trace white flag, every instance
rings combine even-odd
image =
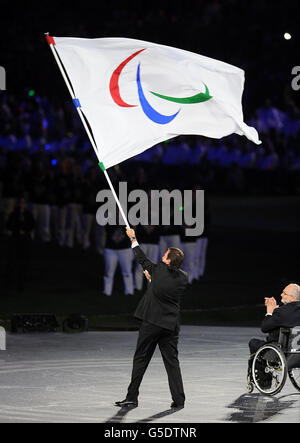
[[[245,136],[256,144],[260,144],[257,131],[253,128],[246,125],[243,120],[242,101],[244,82],[244,70],[220,61],[183,50],[148,42],[123,38],[108,38],[90,39],[53,37],[56,49],[67,73],[81,108],[90,125],[98,150],[97,154],[100,161],[108,168],[140,153],[162,141],[181,135],[201,135],[214,138],[220,138],[234,133]]]

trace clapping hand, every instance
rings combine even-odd
[[[276,301],[274,297],[270,298],[265,298],[265,304],[267,311],[267,313],[273,314],[273,312],[278,306]]]

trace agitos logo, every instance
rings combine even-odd
[[[139,101],[142,109],[144,113],[149,119],[158,124],[165,124],[169,123],[176,118],[181,109],[180,107],[175,114],[169,115],[165,115],[160,113],[154,109],[146,98],[143,89],[141,81],[141,64],[138,63],[136,78]],[[119,82],[119,78],[125,66],[135,57],[142,52],[146,50],[146,47],[132,54],[117,67],[113,73],[110,79],[109,87],[112,98],[117,105],[121,107],[135,107],[138,105],[133,105],[125,102],[120,95]],[[212,97],[209,92],[208,88],[204,83],[205,89],[205,93],[201,92],[195,95],[187,97],[174,97],[163,95],[153,91],[150,91],[153,95],[167,101],[183,104],[194,104],[209,101]]]

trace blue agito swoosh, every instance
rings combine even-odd
[[[156,111],[150,104],[147,100],[144,94],[141,83],[140,78],[140,63],[138,64],[137,73],[137,82],[139,98],[140,104],[141,102],[142,109],[146,116],[154,122],[160,124],[166,124],[171,122],[178,114],[180,110],[180,109],[174,114],[170,116],[162,114]]]

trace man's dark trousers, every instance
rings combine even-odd
[[[178,405],[183,405],[185,400],[184,391],[178,357],[178,339],[179,327],[172,331],[144,321],[141,326],[140,330],[133,362],[133,367],[131,381],[126,398],[129,401],[137,401],[139,393],[139,387],[142,381],[145,372],[149,364],[155,350],[157,344],[158,344],[168,376],[169,385],[173,401]]]

